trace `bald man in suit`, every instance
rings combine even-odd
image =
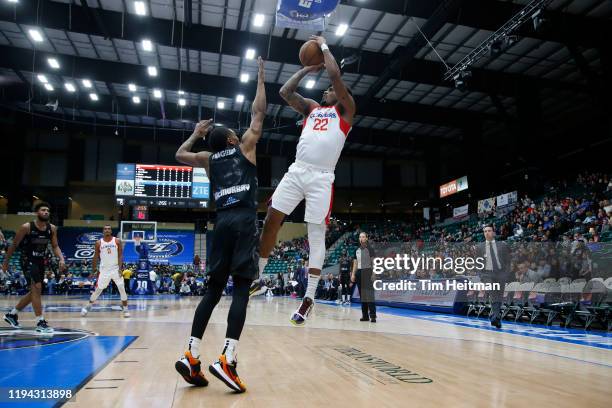
[[[495,240],[495,230],[493,224],[488,224],[482,229],[485,237],[485,242],[479,244],[477,248],[477,256],[485,259],[485,267],[481,274],[481,282],[488,283],[499,283],[499,290],[493,290],[489,292],[491,301],[491,308],[490,317],[491,325],[501,330],[501,305],[505,284],[511,278],[510,259],[510,251],[507,243]]]

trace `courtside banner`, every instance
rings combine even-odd
[[[193,231],[171,230],[158,230],[156,243],[148,244],[149,248],[149,261],[153,263],[176,264],[191,264],[194,256],[194,241],[195,237]],[[101,228],[71,227],[58,228],[58,237],[60,246],[68,262],[90,260],[93,258],[96,242],[102,238],[102,233]],[[133,243],[126,243],[124,247],[124,262],[129,263],[138,263],[138,255],[134,248]],[[119,231],[113,231],[115,235]]]
[[[323,31],[325,28],[325,18],[335,10],[338,4],[339,0],[278,0],[276,18],[276,27],[303,29],[314,31]]]

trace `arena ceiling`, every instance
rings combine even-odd
[[[212,117],[225,126],[246,126],[255,89],[256,61],[246,55],[248,48],[266,59],[268,111],[265,139],[295,143],[299,135],[298,117],[277,94],[282,84],[299,68],[298,49],[312,32],[274,27],[275,0],[143,0],[145,15],[137,14],[134,0],[0,0],[0,71],[3,87],[3,104],[92,123],[105,121],[160,128],[192,128],[195,120]],[[544,12],[545,26],[538,31],[528,22],[515,33],[518,41],[503,48],[496,56],[488,55],[474,63],[466,92],[456,89],[454,82],[442,79],[447,66],[455,64],[529,2],[490,0],[342,0],[323,33],[338,61],[343,60],[344,81],[352,86],[359,108],[346,149],[358,152],[415,157],[429,144],[460,144],[469,129],[479,128],[484,135],[500,135],[520,112],[521,99],[540,99],[540,121],[557,126],[572,113],[580,118],[604,106],[601,86],[604,39],[612,38],[612,2],[605,0],[553,0]],[[304,95],[318,99],[330,82],[324,72],[315,77],[312,89],[299,89]],[[349,25],[345,35],[336,35],[339,24]],[[428,46],[419,30],[425,33],[440,56]],[[59,100],[55,114],[44,104]],[[56,58],[59,68],[50,67],[48,58]],[[155,67],[156,76],[149,75],[149,67]],[[249,75],[247,82],[239,80],[244,73]]]

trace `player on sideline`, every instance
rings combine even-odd
[[[207,386],[208,382],[201,371],[201,362],[199,358],[200,343],[212,312],[219,301],[230,275],[233,279],[233,295],[228,315],[226,336],[222,353],[217,361],[209,367],[209,371],[233,390],[240,393],[246,391],[246,386],[239,377],[237,371],[236,349],[245,321],[251,283],[258,277],[256,248],[258,242],[257,219],[257,187],[256,144],[261,136],[267,106],[265,93],[263,60],[258,57],[258,79],[256,95],[252,105],[252,117],[250,125],[240,140],[233,131],[225,127],[215,127],[210,134],[209,141],[212,152],[191,153],[191,149],[196,140],[205,136],[211,126],[212,119],[198,123],[194,132],[176,153],[176,159],[182,163],[205,168],[211,183],[216,207],[217,218],[209,258],[209,278],[208,289],[195,311],[190,338],[183,358],[176,362],[175,368],[188,383],[198,386]]]
[[[8,313],[4,315],[4,320],[13,327],[19,329],[18,314],[21,310],[31,303],[37,320],[36,332],[53,333],[53,328],[49,327],[42,313],[42,306],[41,293],[45,270],[44,261],[47,248],[50,242],[54,253],[59,258],[59,267],[62,272],[65,268],[65,261],[58,243],[56,226],[49,222],[50,206],[47,202],[40,202],[34,207],[37,214],[36,220],[22,225],[17,232],[11,245],[7,251],[2,267],[4,271],[8,271],[9,260],[21,242],[24,241],[24,249],[25,261],[23,265],[23,271],[29,287],[29,292],[21,298],[15,307]]]
[[[353,121],[356,108],[351,92],[342,81],[340,70],[323,37],[311,36],[318,43],[324,55],[324,64],[332,84],[324,93],[320,104],[310,99],[305,98],[296,92],[299,83],[307,74],[319,71],[324,65],[306,66],[292,76],[281,88],[280,95],[293,109],[304,116],[303,127],[297,148],[296,159],[282,179],[272,196],[260,241],[260,254],[259,269],[262,274],[275,241],[285,215],[289,215],[304,198],[306,205],[304,220],[307,224],[310,251],[307,289],[301,305],[291,317],[291,323],[300,326],[304,324],[313,306],[317,286],[320,276],[325,254],[325,232],[332,206],[333,194],[334,171]]]
[[[112,227],[106,224],[103,228],[103,237],[96,242],[94,255],[92,262],[92,272],[96,271],[98,260],[100,260],[100,265],[95,290],[92,294],[88,303],[81,309],[81,316],[85,317],[91,309],[93,305],[103,291],[107,288],[110,283],[111,279],[114,281],[119,291],[122,304],[121,309],[124,317],[130,317],[128,310],[127,296],[123,277],[119,275],[119,270],[123,263],[123,253],[122,244],[120,239],[112,235]]]

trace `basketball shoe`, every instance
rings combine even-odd
[[[249,292],[249,297],[257,296],[265,293],[268,289],[261,279],[259,279],[252,282]]]
[[[185,352],[184,357],[179,360],[175,364],[175,368],[177,371],[184,379],[188,383],[196,386],[203,387],[208,385],[208,381],[205,377],[201,370],[201,363],[199,359],[194,357],[189,350]]]
[[[53,331],[55,330],[51,327],[47,325],[49,324],[43,319],[44,320],[39,320],[37,324],[36,331],[40,333],[43,333],[47,334],[55,332]]]
[[[313,307],[313,300],[308,297],[304,297],[302,303],[299,308],[295,311],[290,320],[291,323],[295,326],[303,326],[311,312]]]
[[[81,309],[81,316],[83,317],[87,316],[87,315],[91,309],[91,304],[90,304],[88,305],[87,305]]]
[[[246,391],[246,386],[239,377],[236,369],[237,365],[237,360],[231,363],[227,361],[226,355],[222,354],[216,362],[209,366],[209,372],[225,383],[230,388],[238,393],[242,393]]]
[[[4,316],[4,321],[8,323],[11,327],[18,329],[22,328],[19,324],[18,319],[18,315],[16,314],[6,313]]]

